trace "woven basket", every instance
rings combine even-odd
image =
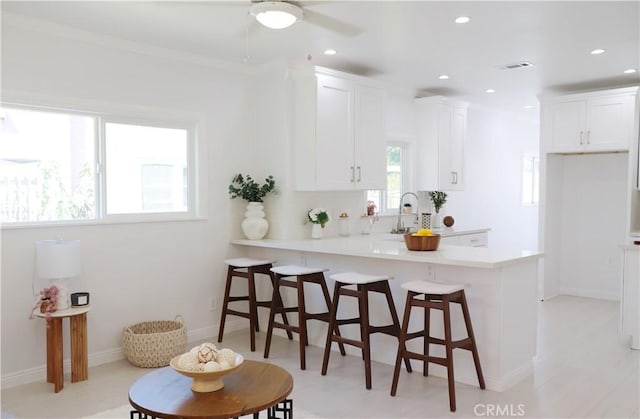
[[[128,360],[134,365],[139,367],[150,368],[165,366],[169,365],[171,359],[176,356],[185,352],[187,343],[187,335],[182,316],[178,315],[175,320],[151,321],[138,323],[125,328],[123,331],[122,343],[123,351]]]

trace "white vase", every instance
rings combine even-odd
[[[312,224],[311,238],[314,239],[321,239],[323,234],[323,230],[321,225],[319,224]]]
[[[437,212],[436,212],[432,214],[431,225],[432,225],[432,229],[442,229],[443,227],[441,214]]]
[[[263,238],[267,233],[269,226],[268,221],[264,218],[265,214],[263,210],[263,204],[259,202],[249,202],[246,209],[245,218],[242,222],[241,225],[242,230],[246,238],[252,240],[258,240]]]

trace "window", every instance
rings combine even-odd
[[[523,205],[536,205],[539,201],[539,156],[524,156],[523,161],[522,192]]]
[[[164,219],[181,218],[195,214],[195,158],[194,129],[172,123],[148,124],[117,121],[110,115],[108,120],[100,114],[76,113],[47,109],[7,106],[0,110],[0,221],[5,224],[108,219],[112,221],[142,221],[162,218],[151,213],[162,213]]]
[[[116,123],[105,123],[106,187],[106,214],[123,214],[157,212],[187,212],[187,199],[183,196],[189,190],[184,186],[189,180],[184,176],[187,166],[188,158],[187,154],[188,132],[183,129],[163,128]]]
[[[367,191],[367,201],[373,201],[380,213],[391,212],[396,212],[399,207],[399,203],[403,190],[409,190],[407,183],[408,178],[407,174],[408,170],[408,143],[393,143],[388,145],[386,149],[387,153],[387,188],[384,190],[373,190]]]
[[[95,184],[95,118],[81,115],[21,109],[4,108],[0,113],[0,131],[3,135],[0,144],[0,222],[27,222],[94,219],[96,215]]]

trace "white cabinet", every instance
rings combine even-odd
[[[633,125],[634,94],[620,93],[614,91],[613,93],[602,92],[578,95],[563,96],[556,98],[550,103],[545,104],[543,114],[543,123],[549,131],[549,141],[547,152],[559,153],[622,151],[629,150]]]
[[[418,190],[444,190],[464,190],[464,146],[466,135],[467,104],[449,100],[441,96],[416,99],[418,135],[418,155],[416,171]]]
[[[621,327],[623,334],[631,337],[631,347],[634,349],[640,349],[640,246],[628,247],[623,250],[623,265],[621,311]]]
[[[293,91],[294,144],[296,189],[322,191],[384,189],[386,185],[386,159],[384,135],[384,92],[380,89],[366,84],[358,78],[320,72],[313,74],[304,73],[294,76]]]
[[[451,245],[471,247],[488,247],[488,232],[484,232],[452,235],[441,237],[441,244]]]

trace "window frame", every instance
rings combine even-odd
[[[97,103],[71,99],[53,99],[10,92],[7,99],[0,100],[0,107],[47,112],[70,114],[95,118],[94,136],[95,215],[92,219],[37,221],[5,222],[0,223],[0,229],[37,228],[42,227],[155,222],[201,220],[206,219],[206,200],[203,195],[206,190],[207,177],[205,161],[207,148],[203,142],[205,113],[105,103]],[[165,128],[184,129],[187,133],[187,155],[188,187],[187,212],[167,212],[116,214],[106,214],[105,132],[104,127],[109,122]]]

